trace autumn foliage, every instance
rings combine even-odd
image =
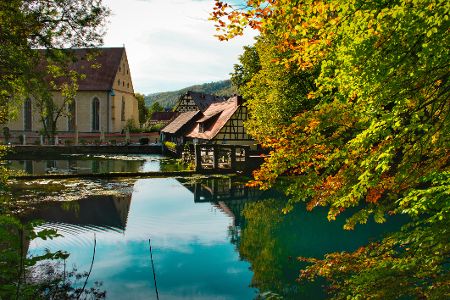
[[[367,273],[368,278],[380,284],[385,284],[380,275],[388,268],[395,270],[402,263],[408,269],[398,273],[406,277],[404,286],[398,284],[398,295],[415,296],[427,298],[445,294],[444,279],[448,277],[449,235],[447,230],[450,202],[449,170],[450,150],[449,20],[450,3],[439,0],[366,1],[280,1],[248,1],[244,7],[236,8],[218,0],[211,17],[216,23],[219,39],[226,40],[242,33],[248,26],[261,32],[252,50],[258,53],[257,67],[242,59],[240,68],[254,70],[252,76],[239,88],[246,100],[252,117],[247,124],[248,131],[259,143],[271,151],[261,169],[255,172],[252,184],[264,189],[270,188],[282,176],[288,176],[292,182],[286,192],[292,199],[284,210],[286,214],[295,202],[306,201],[308,210],[318,206],[329,206],[328,220],[333,220],[342,212],[351,208],[356,212],[347,219],[345,229],[352,229],[358,224],[365,224],[371,216],[381,224],[392,214],[407,214],[412,221],[402,232],[368,248],[352,254],[335,254],[315,263],[301,278],[323,276],[335,281],[335,296],[339,298],[353,290],[364,298],[373,290],[359,275],[376,265],[379,273]],[[417,239],[426,230],[438,247],[421,248]],[[437,275],[433,276],[413,266],[420,262]],[[390,294],[378,294],[375,298],[394,297]],[[357,276],[349,281],[338,275]],[[354,256],[366,260],[358,265]],[[417,246],[417,251],[402,250]],[[390,260],[386,253],[395,258]]]

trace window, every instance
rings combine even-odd
[[[92,131],[99,131],[100,125],[100,116],[99,112],[100,108],[100,102],[98,98],[94,98],[92,102]]]
[[[129,88],[129,83],[127,83],[127,88]]]
[[[199,123],[199,133],[204,133],[205,129],[204,123]]]
[[[118,80],[118,84],[120,87],[120,82],[121,82],[119,78]]]
[[[125,100],[123,95],[122,97],[121,112],[121,121],[125,121]]]
[[[122,82],[122,86],[125,86],[125,82]]]
[[[32,103],[30,98],[28,98],[25,100],[24,107],[24,130],[27,131],[31,131],[32,129]]]
[[[76,103],[74,99],[68,106],[68,131],[75,131],[76,125]]]

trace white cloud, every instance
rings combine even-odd
[[[105,4],[111,8],[113,14],[110,20],[109,29],[105,39],[105,46],[121,46],[125,44],[134,84],[135,91],[147,94],[154,92],[179,89],[194,84],[226,79],[228,78],[244,45],[252,44],[255,32],[249,31],[246,35],[227,42],[220,42],[213,36],[215,32],[213,22],[208,20],[209,14],[212,10],[213,1],[175,0],[149,0],[145,1],[133,0],[105,0]]]

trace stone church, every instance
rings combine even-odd
[[[132,80],[126,53],[124,46],[117,48],[95,48],[96,54],[94,62],[85,59],[90,49],[73,49],[74,56],[77,58],[70,68],[80,73],[85,74],[85,78],[78,82],[79,86],[75,99],[67,108],[69,114],[58,119],[57,128],[57,133],[72,133],[76,131],[83,133],[117,133],[122,132],[126,124],[131,120],[138,126],[139,118],[137,99],[135,98]],[[1,126],[8,127],[13,135],[23,134],[32,135],[38,135],[43,126],[38,111],[32,98],[27,98],[17,118]],[[59,92],[53,92],[55,102],[63,103],[62,97]],[[95,62],[96,68],[91,67]]]

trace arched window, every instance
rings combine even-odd
[[[32,103],[30,98],[29,98],[25,100],[24,107],[24,130],[27,131],[31,131],[32,129]]]
[[[100,108],[100,102],[98,98],[94,98],[92,102],[92,131],[99,131],[100,127],[100,112],[99,114]]]
[[[121,111],[121,121],[125,121],[125,101],[124,96],[122,96]]]
[[[75,131],[76,125],[76,102],[74,99],[68,106],[68,131]]]

